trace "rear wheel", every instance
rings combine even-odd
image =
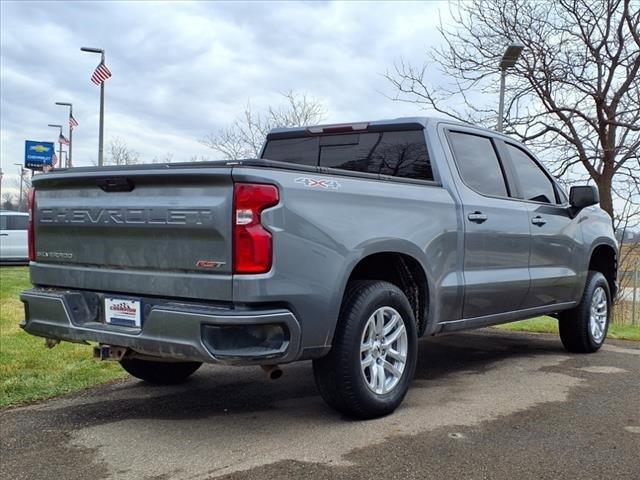
[[[198,369],[203,364],[199,362],[174,362],[154,361],[131,358],[129,359],[125,358],[119,361],[123,369],[133,376],[137,378],[153,384],[162,385],[178,384],[184,381]]]
[[[391,283],[379,281],[359,281],[349,285],[336,330],[332,348],[327,356],[314,361],[313,367],[316,383],[322,396],[331,407],[350,416],[363,419],[379,417],[393,412],[403,400],[414,374],[417,356],[417,335],[414,318],[410,304],[402,291]]]
[[[559,313],[559,329],[561,340],[566,350],[577,353],[591,353],[597,351],[605,341],[608,329],[610,313],[610,298],[609,285],[602,273],[594,271],[589,271],[586,286],[581,301],[575,308]]]

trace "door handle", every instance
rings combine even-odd
[[[487,215],[482,213],[483,212],[476,211],[475,212],[468,214],[468,219],[473,222],[477,223],[481,223],[485,222],[488,218]]]
[[[546,224],[546,220],[544,220],[541,216],[537,216],[533,218],[532,217],[531,223],[538,226],[542,226]]]
[[[1,233],[0,236],[8,236],[8,234],[6,233]]]

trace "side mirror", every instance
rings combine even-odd
[[[570,190],[569,201],[571,206],[578,209],[582,209],[589,206],[599,204],[599,194],[597,188],[594,186],[588,185],[590,186],[573,186]]]

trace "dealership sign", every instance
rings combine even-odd
[[[29,140],[25,140],[25,155],[24,166],[29,169],[36,170],[42,170],[43,168],[52,166],[54,151],[54,146],[53,142],[41,142]]]

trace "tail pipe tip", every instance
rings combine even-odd
[[[269,379],[274,380],[276,380],[283,376],[283,370],[277,365],[262,365],[261,367]]]

